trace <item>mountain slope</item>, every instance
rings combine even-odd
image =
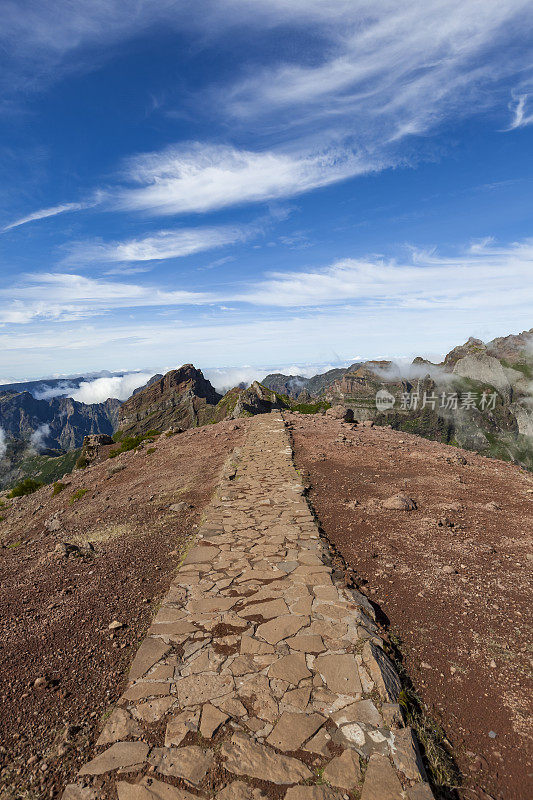
[[[112,434],[117,424],[120,401],[110,398],[103,403],[87,405],[66,397],[56,397],[49,400],[37,400],[29,391],[19,392],[7,392],[0,394],[0,426],[6,435],[16,439],[27,440],[37,431],[41,429],[42,446],[49,448],[67,450],[80,447],[85,436],[94,433],[103,433]]]
[[[152,429],[162,431],[171,427],[180,427],[186,429],[204,424],[210,420],[214,408],[222,397],[192,364],[187,364],[176,370],[172,370],[154,382],[147,385],[122,404],[119,414],[119,429],[127,435],[145,433]]]

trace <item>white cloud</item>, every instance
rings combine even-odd
[[[228,18],[234,23],[239,9],[242,25],[250,27],[289,24],[302,36],[314,35],[312,61],[307,47],[296,38],[291,61],[275,61],[262,70],[254,63],[247,76],[230,86],[224,85],[211,90],[210,103],[222,117],[260,143],[252,149],[196,142],[138,156],[127,162],[126,177],[136,185],[118,191],[117,207],[157,214],[201,213],[220,208],[294,196],[323,186],[409,161],[404,139],[429,132],[446,120],[475,114],[504,102],[506,81],[529,65],[527,34],[533,27],[532,6],[524,0],[470,0],[433,0],[424,4],[410,0],[399,4],[386,0],[321,3],[266,3],[235,0],[229,5]],[[516,119],[523,125],[523,109],[518,107]],[[200,100],[205,107],[206,89]],[[220,4],[212,4],[215,16]]]
[[[510,310],[533,305],[533,238],[501,246],[489,238],[475,243],[462,253],[444,256],[434,251],[411,249],[410,257],[400,260],[374,256],[363,259],[345,258],[326,267],[297,272],[272,273],[262,280],[244,282],[207,293],[168,289],[62,273],[46,273],[27,276],[20,284],[0,290],[0,323],[24,324],[36,320],[69,321],[80,320],[116,309],[223,305],[229,303],[243,305],[231,306],[234,314],[241,315],[251,306],[281,310],[298,308],[324,310],[333,305],[372,308],[381,314],[397,307],[417,312],[421,309],[445,309],[452,313],[457,310],[506,308]]]
[[[127,162],[126,178],[134,184],[113,189],[109,198],[118,208],[158,214],[203,213],[214,209],[293,196],[351,177],[410,161],[405,139],[433,131],[440,123],[505,105],[509,86],[529,65],[529,39],[533,25],[533,7],[528,0],[439,0],[394,2],[387,0],[207,0],[195,9],[181,0],[137,0],[133,13],[127,0],[56,0],[45,4],[24,0],[4,4],[0,41],[10,67],[4,71],[11,88],[20,86],[12,72],[16,71],[25,89],[71,69],[92,69],[97,59],[105,58],[117,43],[149,31],[179,29],[209,45],[239,53],[240,33],[249,42],[277,28],[287,29],[295,44],[284,58],[270,47],[270,62],[263,67],[259,59],[243,58],[238,81],[202,88],[196,101],[204,116],[211,107],[217,124],[213,130],[231,130],[239,141],[254,141],[253,147],[203,143],[175,146],[159,152],[140,155]],[[526,95],[522,92],[515,102],[512,128],[529,124],[532,115],[526,111]],[[133,253],[160,252],[163,242],[130,242]],[[67,204],[46,211],[67,210],[77,204]],[[419,148],[412,158],[421,158]]]
[[[131,396],[134,390],[147,383],[154,373],[140,373],[136,372],[121,376],[111,377],[104,377],[82,382],[79,387],[71,392],[70,395],[73,399],[86,404],[105,402],[109,398],[116,398],[120,400],[126,400]]]
[[[235,256],[226,256],[214,260],[203,266],[196,269],[199,271],[203,271],[208,270],[222,266],[226,263],[235,261]]]
[[[529,94],[522,94],[517,96],[513,103],[510,104],[510,108],[513,113],[513,118],[509,126],[508,130],[512,130],[533,124],[533,110],[528,112],[528,108]]]
[[[167,215],[190,212],[203,212],[239,204],[272,200],[305,192],[372,169],[376,166],[354,153],[330,149],[323,153],[299,153],[295,155],[281,152],[241,150],[228,146],[192,143],[178,147],[173,147],[161,152],[143,154],[129,160],[126,167],[126,178],[140,186],[122,190],[116,198],[117,206],[122,209],[147,211],[151,213]]]
[[[325,362],[335,354],[335,360],[353,361],[355,351],[363,358],[374,358],[379,354],[395,357],[432,356],[432,360],[473,335],[486,341],[509,333],[510,318],[515,331],[531,328],[531,302],[511,310],[504,304],[490,308],[454,309],[439,307],[413,309],[344,305],[319,311],[315,310],[266,315],[255,312],[238,319],[197,319],[187,322],[157,318],[147,321],[125,320],[118,324],[45,326],[37,332],[0,333],[3,364],[12,372],[21,370],[21,363],[26,374],[36,374],[47,364],[62,364],[64,369],[73,371],[82,364],[90,368],[104,365],[112,367],[122,363],[133,370],[139,363],[151,363],[155,353],[162,364],[193,363],[201,367],[205,365],[267,364],[292,362],[293,366],[307,362]]]
[[[139,262],[161,260],[186,256],[245,241],[258,232],[257,226],[231,226],[220,226],[161,230],[143,238],[111,243],[88,242],[78,243],[72,246],[66,262]]]
[[[50,428],[49,424],[45,423],[41,425],[31,434],[29,446],[31,450],[39,453],[46,448],[46,440],[50,433]]]
[[[261,382],[269,373],[280,373],[295,376],[312,377],[318,373],[322,373],[339,366],[339,364],[311,364],[306,364],[258,365],[245,365],[240,367],[206,368],[202,369],[204,376],[208,379],[218,392],[223,393],[236,386],[241,385],[249,386],[255,380]],[[342,366],[347,366],[354,362],[349,360],[342,362]]]
[[[204,0],[195,7],[185,0],[136,0],[133,6],[130,0],[51,0],[45,3],[33,0],[4,0],[2,7],[2,25],[0,29],[0,43],[7,65],[0,77],[10,91],[37,89],[71,71],[89,71],[111,54],[114,45],[150,31],[161,29],[166,33],[171,29],[192,31],[205,38],[221,37],[233,26],[259,28],[274,27],[283,22],[297,23],[304,19],[319,21],[340,15],[350,9],[350,0],[310,0],[305,4],[297,0],[287,3],[282,0]]]
[[[94,279],[71,273],[41,273],[26,276],[20,284],[4,289],[0,289],[0,323],[24,324],[39,319],[46,319],[58,321],[78,320],[100,314],[113,309],[191,305],[206,303],[212,299],[210,294],[180,290],[169,291],[154,287],[101,279]]]
[[[202,369],[203,374],[211,383],[218,392],[223,394],[232,388],[241,385],[249,386],[255,380],[261,380],[267,373],[263,367],[245,365],[240,367],[214,368],[206,368]]]
[[[256,72],[235,85],[227,97],[235,115],[245,117],[266,117],[286,108],[291,108],[290,124],[306,125],[313,119],[336,125],[343,119],[353,134],[358,135],[368,123],[394,116],[396,130],[424,130],[453,108],[476,113],[471,104],[474,92],[479,106],[481,82],[493,83],[529,64],[527,33],[533,21],[530,4],[523,0],[469,0],[432,0],[423,4],[413,0],[396,4],[386,0],[355,0],[351,3],[321,4],[324,17],[316,31],[322,42],[312,63],[303,58]],[[292,20],[304,28],[310,21],[304,4],[296,3]],[[511,54],[504,46],[510,40],[521,41],[525,48]]]
[[[345,259],[325,268],[303,272],[275,273],[245,293],[233,298],[262,306],[295,307],[313,307],[357,301],[383,310],[398,307],[416,310],[423,308],[484,308],[488,309],[505,304],[507,308],[533,303],[533,238],[502,247],[487,239],[472,245],[464,254],[445,257],[433,252],[412,249],[411,259],[402,262],[375,257],[366,259]]]
[[[17,227],[24,225],[31,222],[51,217],[67,212],[84,209],[89,207],[93,204],[85,203],[65,203],[55,206],[39,210],[17,220],[3,227],[2,231],[5,232]]]
[[[7,449],[6,438],[4,429],[0,427],[0,461],[3,459],[6,453]]]

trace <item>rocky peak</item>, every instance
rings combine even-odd
[[[133,396],[141,392],[146,388],[150,386],[163,378],[163,374],[156,374],[150,378],[144,385],[139,387],[133,391],[132,396]]]
[[[490,354],[499,359],[505,360],[510,363],[521,363],[533,361],[533,327],[528,331],[524,331],[520,334],[497,338],[487,343],[487,349]]]
[[[483,341],[474,337],[470,337],[465,344],[458,346],[453,349],[445,356],[444,363],[445,367],[452,371],[457,361],[469,355],[473,355],[485,353],[487,349]]]
[[[151,429],[162,430],[175,426],[187,428],[202,424],[208,408],[213,407],[220,401],[221,397],[202,373],[191,364],[186,364],[178,369],[170,371],[154,382],[149,382],[146,386],[123,403],[120,411],[119,426],[124,432],[134,434],[144,433]]]

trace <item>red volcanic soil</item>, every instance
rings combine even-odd
[[[326,535],[355,571],[365,591],[388,619],[389,631],[400,638],[404,664],[431,717],[443,726],[464,779],[457,795],[465,800],[526,800],[532,797],[531,632],[530,628],[533,509],[533,476],[515,466],[386,428],[347,425],[323,416],[286,415],[294,440],[296,464],[310,484],[309,497]],[[416,510],[388,510],[382,502],[401,491],[416,501]]]
[[[229,421],[144,444],[138,452],[129,451],[113,459],[106,458],[111,448],[104,448],[100,461],[63,479],[66,488],[53,497],[53,486],[47,486],[30,496],[9,502],[0,511],[0,794],[3,800],[57,798],[88,757],[103,716],[120,696],[131,660],[151,621],[155,607],[168,588],[181,551],[218,482],[218,473],[231,450],[240,444],[247,423]],[[56,550],[56,545],[66,542],[81,546],[81,551],[66,557]],[[108,629],[113,620],[123,624],[115,630]],[[87,542],[93,542],[94,552],[84,550]],[[173,511],[170,505],[184,503]]]

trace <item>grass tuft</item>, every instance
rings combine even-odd
[[[398,700],[407,722],[414,730],[421,747],[429,780],[439,800],[447,800],[455,797],[455,789],[461,784],[461,775],[453,757],[445,732],[429,715],[425,709],[422,700],[415,690],[403,665],[399,637],[389,632],[392,653],[388,654],[392,656],[403,687]]]
[[[73,494],[70,499],[70,503],[73,504],[81,499],[84,495],[88,493],[89,490],[87,489],[80,488],[80,489],[73,493]]]
[[[57,496],[65,487],[65,486],[66,485],[59,481],[55,482],[53,487],[52,496],[53,497]]]

